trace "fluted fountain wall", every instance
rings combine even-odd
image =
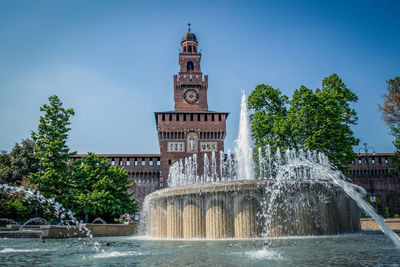
[[[149,225],[149,235],[158,238],[210,238],[214,239],[229,238],[247,238],[262,237],[265,232],[266,218],[263,213],[265,201],[268,194],[265,189],[272,186],[273,181],[263,180],[252,180],[248,181],[235,181],[186,185],[166,189],[155,192],[147,197],[147,208],[150,212]],[[347,197],[345,193],[337,186],[327,181],[306,181],[287,182],[286,189],[275,201],[280,202],[278,209],[270,219],[269,236],[312,235],[334,234],[360,231],[360,212],[354,201]]]

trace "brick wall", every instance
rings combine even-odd
[[[391,158],[395,154],[391,153],[377,153],[373,154],[362,154],[358,154],[355,159],[349,167],[349,170],[346,176],[350,179],[352,183],[356,184],[366,189],[368,193],[372,192],[370,181],[371,176],[372,187],[375,194],[381,201],[381,206],[380,211],[382,212],[386,206],[391,207],[396,213],[400,213],[400,178],[390,173],[390,169],[394,167]],[[369,164],[369,171],[368,172],[368,166]]]

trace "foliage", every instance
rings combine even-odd
[[[124,213],[132,213],[136,211],[136,203],[131,194],[127,192],[131,185],[125,169],[110,165],[107,159],[96,156],[92,153],[88,153],[86,157],[76,160],[71,167],[71,186],[69,194],[64,196],[65,202],[70,204],[72,209],[77,213],[78,217],[83,218],[86,213],[92,218],[99,217],[112,222],[114,217],[118,217]]]
[[[20,185],[23,179],[27,175],[32,172],[36,172],[38,168],[38,163],[37,159],[33,158],[32,155],[35,145],[33,141],[29,139],[24,139],[26,140],[22,140],[21,144],[16,143],[11,152],[8,155],[4,150],[0,155],[0,183],[6,183],[10,185]]]
[[[6,218],[11,219],[17,221],[25,221],[35,216],[36,202],[34,198],[25,198],[25,194],[21,192],[17,193],[13,193],[0,191],[0,218]],[[49,221],[50,220],[54,219],[50,206],[43,206],[39,204],[38,207],[38,214],[43,218]]]
[[[12,177],[11,162],[10,155],[6,152],[8,151],[1,151],[0,154],[0,182],[1,184],[6,183],[12,183]]]
[[[74,115],[74,109],[64,109],[60,100],[56,95],[49,97],[49,104],[44,105],[39,109],[45,114],[41,116],[37,132],[32,132],[32,138],[35,143],[35,149],[33,156],[38,162],[42,158],[43,169],[40,181],[40,190],[43,195],[47,197],[53,197],[58,201],[62,203],[63,198],[69,186],[68,174],[69,170],[68,166],[69,156],[73,155],[66,144],[70,128],[68,128],[70,117]],[[31,175],[31,181],[36,184],[38,184],[39,170],[37,172]]]
[[[385,123],[389,126],[400,126],[396,124],[400,123],[400,76],[393,79],[386,81],[387,86],[386,87],[387,92],[383,96],[384,101],[383,106],[379,106],[379,108],[382,112],[382,116]]]
[[[400,218],[400,216],[397,212],[396,214],[391,207],[387,207],[387,205],[384,209],[383,216],[385,218]]]
[[[395,147],[395,155],[392,159],[394,164],[394,168],[393,172],[398,175],[400,175],[400,76],[393,79],[386,81],[387,86],[386,87],[387,92],[383,96],[383,106],[379,104],[379,109],[382,113],[382,117],[386,125],[390,127],[391,133],[395,138],[393,143]]]
[[[132,195],[128,191],[131,186],[125,169],[110,165],[107,159],[98,157],[91,153],[82,159],[76,160],[73,164],[69,164],[69,157],[75,153],[70,153],[67,143],[70,121],[70,117],[74,115],[73,109],[65,109],[58,97],[54,95],[49,98],[49,104],[44,105],[39,109],[45,114],[40,119],[37,132],[32,133],[32,140],[23,140],[22,145],[16,145],[11,153],[1,152],[0,157],[0,176],[1,182],[8,182],[21,184],[25,187],[38,188],[45,197],[51,197],[68,209],[76,213],[82,220],[86,214],[94,218],[101,217],[108,221],[113,221],[114,217],[118,217],[122,214],[135,212],[137,207]],[[32,217],[36,206],[36,202],[26,198],[21,193],[11,194],[0,191],[0,217],[8,218],[21,221]],[[51,218],[52,213],[48,207],[39,207],[39,215],[46,218]],[[38,162],[42,162],[42,169],[39,184],[39,173]],[[29,180],[25,177],[30,171]]]
[[[248,108],[254,111],[250,116],[256,148],[270,145],[273,150],[291,148],[317,150],[324,152],[329,158],[332,163],[342,170],[345,170],[354,157],[353,146],[358,145],[359,140],[355,138],[350,126],[357,123],[356,112],[350,108],[350,102],[356,102],[358,98],[343,82],[336,73],[322,80],[322,88],[314,91],[303,86],[295,91],[291,100],[279,90],[264,84],[258,85],[248,97]]]

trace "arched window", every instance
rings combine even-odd
[[[194,70],[194,65],[192,61],[189,61],[187,64],[187,71],[189,72]]]

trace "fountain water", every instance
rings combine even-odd
[[[48,223],[44,218],[38,217],[33,217],[35,218],[31,218],[24,223],[20,228],[22,230],[24,227],[32,224],[37,225],[48,225]]]
[[[106,224],[106,223],[102,218],[99,217],[95,218],[92,222],[92,224],[100,223],[101,224]]]
[[[119,219],[123,222],[129,222],[133,223],[134,221],[131,215],[127,214],[122,214]]]
[[[81,225],[83,224],[77,220],[73,212],[64,208],[61,204],[57,202],[52,198],[46,198],[38,192],[36,194],[30,189],[26,189],[22,187],[16,187],[5,184],[0,184],[0,190],[6,192],[16,193],[21,192],[24,194],[25,198],[36,198],[39,204],[44,205],[49,205],[53,208],[55,217],[60,219],[60,224],[66,224],[69,228],[71,221],[73,225],[79,226],[79,231],[86,234],[91,240],[93,236],[90,231],[87,227]],[[32,218],[26,222],[24,224],[21,228],[33,222],[37,223],[41,223],[48,224],[43,218],[37,217],[36,218]]]
[[[258,150],[258,165],[254,168],[250,129],[247,111],[246,98],[243,91],[242,95],[239,136],[236,142],[235,157],[229,152],[226,156],[221,152],[219,174],[216,170],[216,158],[213,152],[210,157],[204,154],[204,176],[197,176],[197,156],[186,159],[184,165],[181,160],[171,166],[168,180],[169,188],[152,193],[145,200],[142,220],[147,226],[144,231],[154,237],[192,238],[197,237],[219,238],[232,237],[278,236],[285,235],[313,235],[330,234],[359,231],[360,227],[358,206],[375,219],[385,234],[400,248],[399,237],[386,225],[382,219],[364,199],[365,191],[361,188],[347,182],[342,173],[334,168],[324,154],[315,151],[287,150],[282,156],[279,148],[274,155],[269,147]],[[258,170],[257,178],[254,173],[254,169]]]
[[[245,179],[250,180],[254,179],[254,171],[253,154],[252,145],[251,130],[250,126],[248,113],[247,108],[247,103],[245,93],[242,89],[241,108],[239,126],[239,131],[238,138],[236,141],[236,145],[235,152],[237,160],[238,170],[238,175],[241,179]]]

